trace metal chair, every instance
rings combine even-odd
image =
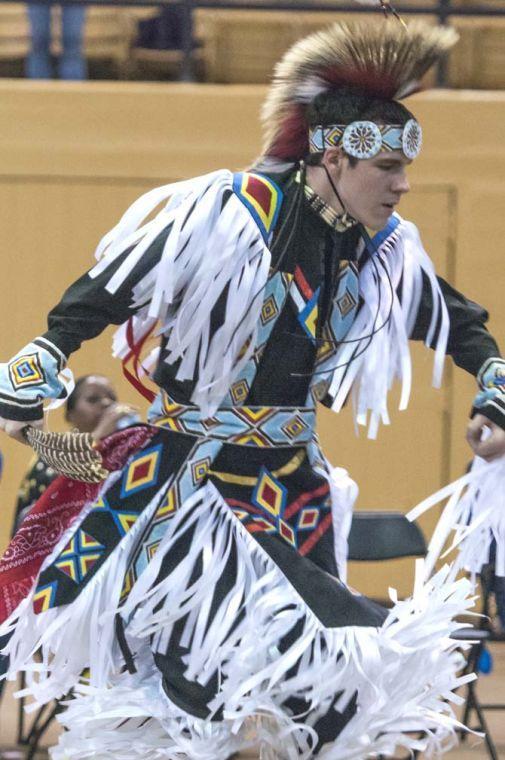
[[[490,605],[490,600],[492,589],[489,575],[493,575],[493,568],[488,565],[483,568],[480,580],[483,600],[481,621],[479,629],[467,631],[467,639],[473,642],[467,658],[467,665],[464,673],[476,672],[482,655],[487,642],[505,642],[505,636],[496,633],[491,626]],[[505,703],[487,703],[480,700],[477,693],[477,682],[473,681],[466,685],[466,695],[462,722],[474,730],[484,732],[488,754],[491,760],[498,760],[498,753],[485,717],[486,711],[496,711],[505,710]],[[474,715],[476,719],[475,725],[470,726],[470,721]],[[462,733],[462,743],[466,740],[468,734]]]
[[[422,557],[426,555],[427,547],[424,535],[416,523],[410,522],[401,512],[357,511],[353,516],[349,538],[349,559],[355,561],[379,561],[407,557]],[[477,683],[473,681],[465,685],[466,693],[462,724],[468,725],[474,712],[478,722],[472,729],[484,733],[486,746],[490,760],[498,760],[498,754],[484,714],[484,710],[494,710],[505,709],[505,704],[484,704],[479,701],[476,687]],[[488,607],[490,594],[484,594],[484,616],[480,628],[462,629],[453,633],[453,638],[464,643],[472,642],[467,658],[464,674],[475,672],[486,641],[493,640],[493,636],[489,628]],[[467,732],[461,731],[462,742],[467,738]],[[418,753],[414,753],[414,757],[418,757]]]
[[[348,541],[349,547],[348,558],[354,561],[379,561],[407,557],[421,557],[426,555],[427,547],[423,534],[417,524],[409,521],[402,512],[370,511],[359,511],[354,513]]]
[[[422,557],[426,555],[427,547],[422,531],[415,523],[408,521],[404,514],[400,512],[384,511],[356,511],[353,515],[348,541],[348,559],[352,561],[383,561],[407,557]],[[415,751],[410,757],[418,758],[419,753]],[[383,604],[385,600],[376,600]]]
[[[50,725],[61,708],[60,704],[56,700],[40,707],[28,726],[25,711],[25,699],[20,697],[19,702],[18,719],[17,744],[26,748],[26,760],[33,760],[39,749],[40,742]],[[26,680],[23,672],[20,677],[20,689],[24,689],[26,685]]]

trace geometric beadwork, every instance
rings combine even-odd
[[[34,613],[37,614],[44,612],[53,606],[57,586],[57,582],[55,581],[40,588],[34,593],[32,601],[33,609]]]
[[[55,563],[55,567],[76,583],[80,583],[86,576],[100,557],[105,547],[92,536],[81,529],[79,529],[62,551],[58,559]]]
[[[234,404],[241,405],[246,399],[249,393],[250,387],[245,379],[241,379],[230,386],[230,391]]]
[[[9,364],[9,376],[14,390],[26,387],[41,385],[45,384],[45,378],[43,370],[40,364],[38,353],[25,355],[14,360]]]
[[[195,487],[200,485],[205,478],[209,469],[211,465],[211,460],[208,456],[191,464],[191,472],[193,484]]]
[[[354,316],[359,302],[359,288],[358,273],[354,262],[341,260],[338,277],[337,291],[334,297],[329,317],[325,322],[322,332],[323,342],[319,345],[317,357],[317,367],[319,375],[316,382],[322,379],[322,374],[327,366],[329,379],[335,368],[334,357],[337,351],[339,343],[344,340],[354,320]]]
[[[279,187],[271,180],[264,176],[250,172],[244,172],[234,174],[233,189],[237,196],[247,208],[257,225],[265,241],[267,241],[276,223],[282,202],[283,194]]]
[[[160,461],[161,457],[162,445],[160,444],[151,448],[142,450],[139,455],[133,459],[123,476],[121,494],[121,498],[123,498],[150,487],[157,480]]]
[[[293,441],[300,443],[308,442],[311,438],[315,420],[315,412],[313,407],[294,408],[290,416],[289,407],[249,406],[242,405],[242,397],[249,393],[249,383],[242,378],[231,386],[230,393],[234,405],[226,408],[218,409],[212,418],[202,420],[196,407],[185,408],[181,406],[169,416],[158,418],[155,422],[157,426],[167,428],[174,431],[210,438],[244,446],[253,445],[260,448],[281,445],[291,445]],[[210,463],[207,459],[201,460],[193,461],[192,480],[195,485],[200,485],[206,475]],[[138,475],[136,469],[128,484],[129,489],[138,487],[134,478]],[[133,462],[130,467],[138,467],[138,463]],[[168,398],[164,406],[171,405]],[[143,467],[148,466],[143,462]]]
[[[422,147],[422,130],[416,119],[410,119],[405,125],[395,124],[383,124],[379,125],[374,122],[366,120],[355,121],[349,124],[316,125],[309,131],[309,143],[311,152],[320,152],[329,147],[335,147],[342,145],[347,155],[360,159],[371,159],[382,150],[388,152],[401,149],[407,158],[412,159],[416,158]]]
[[[316,526],[319,516],[319,509],[312,507],[308,507],[301,511],[297,527],[299,530],[312,529]]]
[[[313,340],[315,340],[318,314],[318,301],[320,288],[317,288],[312,297],[307,303],[302,311],[298,315],[298,320],[309,337]]]
[[[120,511],[110,506],[108,501],[104,495],[96,500],[90,513],[96,512],[105,511],[112,517],[121,538],[132,528],[139,516],[137,512],[121,510]]]
[[[261,323],[264,325],[277,316],[278,312],[278,307],[274,295],[270,295],[264,302],[262,308],[260,317],[261,319]]]
[[[176,487],[172,486],[168,491],[166,497],[162,501],[161,505],[159,506],[155,516],[155,520],[165,516],[172,512],[175,512],[178,507],[177,492]]]
[[[257,529],[263,532],[272,533],[276,532],[276,526],[265,519],[256,516],[253,520],[253,526]]]
[[[281,519],[279,522],[279,532],[282,537],[289,543],[295,547],[296,547],[296,539],[295,534],[293,530],[289,524]]]
[[[290,294],[296,308],[298,321],[308,336],[314,341],[316,336],[318,313],[318,303],[320,291],[319,286],[314,292],[307,280],[300,266],[296,265],[293,279],[290,289]]]
[[[347,289],[346,289],[344,293],[336,302],[339,310],[342,317],[346,317],[353,308],[355,308],[357,302],[352,293]]]
[[[151,561],[154,557],[157,550],[160,544],[160,540],[157,540],[147,545],[145,548],[148,555],[149,561]]]
[[[264,509],[273,516],[278,517],[285,506],[287,495],[287,489],[264,467],[262,467],[252,496],[252,503],[256,506],[260,507]]]
[[[287,421],[281,428],[283,431],[291,440],[295,439],[308,428],[307,424],[301,419],[299,415],[296,415]]]

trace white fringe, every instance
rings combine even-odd
[[[496,543],[495,574],[499,576],[505,576],[505,456],[493,462],[488,462],[476,456],[468,473],[426,499],[408,513],[407,517],[411,520],[416,520],[419,516],[444,499],[448,500],[431,539],[426,560],[426,574],[431,572],[440,556],[444,557],[456,547],[460,550],[454,565],[458,568],[463,568],[475,576],[490,559],[490,549],[494,539]],[[454,535],[450,547],[442,554],[452,531]]]
[[[264,760],[280,757],[273,748],[279,748],[286,740],[287,753],[281,756],[299,760],[299,754],[293,754],[293,746],[290,740],[290,719],[280,716],[275,721],[267,715],[257,715],[239,722],[227,720],[212,723],[189,715],[178,708],[168,699],[161,687],[159,671],[154,667],[151,654],[146,654],[137,673],[132,675],[128,673],[121,674],[111,688],[98,690],[81,683],[76,690],[78,697],[68,702],[68,709],[57,719],[69,730],[61,734],[58,746],[49,751],[53,760],[67,760],[71,758],[93,758],[97,760],[157,760],[164,758],[171,760],[225,760],[233,753],[263,745],[261,756]]]
[[[330,488],[330,494],[335,558],[337,566],[339,579],[345,584],[347,580],[348,539],[351,527],[354,506],[359,493],[359,487],[344,468],[332,466],[321,450],[317,436],[316,435],[308,446],[308,455],[311,466],[317,474],[326,479]]]
[[[357,484],[343,467],[333,467],[328,463],[328,473],[327,477],[330,488],[335,556],[340,580],[345,584],[347,579],[348,536],[351,528],[353,509],[360,490]]]
[[[452,619],[472,606],[467,579],[456,580],[454,571],[447,566],[423,584],[419,567],[413,598],[395,604],[381,629],[359,627],[325,628],[264,550],[235,517],[210,483],[188,499],[167,525],[167,531],[153,559],[134,586],[125,605],[119,611],[127,624],[126,633],[140,672],[134,675],[120,674],[121,662],[112,628],[124,572],[137,538],[157,505],[157,496],[74,604],[37,616],[25,609],[11,654],[13,670],[26,669],[31,677],[28,690],[41,703],[58,696],[77,683],[81,670],[91,664],[91,684],[77,686],[78,695],[61,719],[68,728],[53,759],[97,757],[136,760],[161,758],[215,760],[259,741],[265,759],[308,760],[313,754],[314,726],[340,692],[336,709],[343,709],[357,690],[359,708],[337,740],[318,754],[325,760],[361,760],[378,752],[393,757],[396,748],[422,749],[432,756],[455,744],[457,723],[450,703],[460,701],[452,691],[474,676],[457,677],[464,660],[450,634],[460,626]],[[152,668],[152,650],[164,652],[175,622],[188,615],[182,643],[188,647],[185,676],[204,684],[217,671],[220,675],[220,690],[208,706],[212,715],[223,707],[224,722],[199,721],[181,712],[160,692],[160,676]],[[188,530],[193,531],[190,554],[160,583],[154,586],[162,560]],[[213,592],[234,547],[237,553],[235,585],[209,620]],[[283,704],[290,695],[305,699],[310,707],[302,725],[290,717]],[[278,643],[298,624],[302,627],[295,642],[281,654]],[[44,656],[41,665],[28,661],[39,646]],[[202,574],[194,573],[201,560]],[[411,732],[424,734],[419,740]]]
[[[449,328],[449,316],[432,264],[422,245],[417,229],[412,223],[402,220],[397,228],[364,265],[359,276],[360,295],[364,302],[346,337],[346,341],[357,341],[343,343],[336,354],[335,363],[339,368],[334,371],[328,393],[335,398],[331,408],[338,412],[352,390],[357,425],[368,425],[368,437],[376,438],[380,422],[390,424],[386,396],[397,378],[401,383],[400,411],[408,406],[412,381],[412,369],[408,340],[415,323],[422,291],[423,273],[429,278],[433,300],[432,316],[425,345],[432,345],[439,320],[440,328],[436,341],[433,376],[433,385],[440,387]]]
[[[418,580],[412,599],[396,604],[381,629],[350,627],[330,629],[324,627],[269,557],[230,512],[215,489],[210,484],[193,496],[173,519],[153,561],[131,593],[122,614],[132,614],[127,631],[138,641],[154,635],[154,650],[164,652],[175,621],[189,614],[182,644],[190,648],[186,660],[186,677],[205,684],[215,671],[221,673],[221,690],[209,706],[213,713],[223,707],[225,719],[239,721],[265,712],[276,720],[286,721],[281,703],[289,696],[298,696],[310,703],[309,725],[327,711],[334,696],[342,691],[337,707],[343,708],[358,689],[358,712],[335,743],[320,756],[328,759],[361,758],[377,751],[394,754],[394,747],[421,748],[433,754],[455,743],[456,722],[448,701],[459,702],[452,691],[467,680],[457,676],[464,660],[449,636],[459,626],[451,618],[470,608],[474,600],[467,598],[471,587],[465,579],[456,581],[454,572],[446,566],[425,585]],[[235,586],[209,622],[212,593],[235,544],[239,559]],[[194,529],[191,555],[157,586],[153,586],[164,556],[169,554],[175,542],[189,529]],[[291,728],[296,750],[292,757],[309,757],[306,729],[293,721]],[[278,651],[278,643],[299,622],[304,624],[297,640],[284,654]],[[198,557],[202,558],[203,572],[195,581],[193,574]],[[405,732],[426,732],[422,740],[417,740]],[[244,611],[244,618],[232,629],[238,611]]]
[[[161,322],[161,330],[168,338],[164,361],[170,364],[181,360],[176,376],[178,380],[196,379],[196,385],[191,401],[201,407],[204,418],[212,416],[236,375],[248,360],[254,348],[257,327],[271,258],[270,253],[251,215],[233,192],[223,208],[224,194],[232,190],[233,174],[224,170],[190,180],[160,187],[145,194],[128,209],[116,227],[101,240],[96,253],[99,262],[90,272],[91,277],[97,277],[126,250],[132,249],[107,284],[107,290],[113,294],[121,286],[154,241],[165,230],[170,228],[159,263],[134,287],[132,307],[139,308],[134,319],[134,330],[137,337],[144,335],[157,320]],[[220,296],[226,292],[223,323],[211,336],[209,326],[209,317]],[[115,333],[114,354],[123,357],[128,351],[125,329],[124,325]],[[161,203],[167,203],[155,218],[139,227]],[[247,342],[248,350],[240,354]]]

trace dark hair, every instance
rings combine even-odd
[[[79,399],[80,394],[83,386],[91,377],[105,377],[105,376],[92,373],[85,375],[81,376],[75,381],[75,385],[73,390],[67,399],[65,403],[65,419],[68,419],[68,415],[73,411]]]
[[[401,103],[397,101],[371,97],[354,89],[343,87],[328,93],[322,93],[315,97],[307,109],[307,120],[310,128],[320,125],[341,124],[347,124],[359,120],[369,120],[381,124],[394,124],[403,125],[413,118],[413,114]],[[306,163],[318,163],[322,154],[313,154]],[[354,166],[358,159],[349,158],[350,163]]]

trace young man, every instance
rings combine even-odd
[[[257,744],[266,758],[361,758],[375,753],[392,757],[399,746],[437,753],[453,742],[455,725],[448,697],[457,684],[461,658],[450,638],[454,615],[469,607],[468,584],[444,570],[389,613],[345,586],[345,531],[353,490],[325,461],[314,434],[316,400],[338,409],[352,393],[359,422],[368,422],[372,436],[387,413],[387,391],[395,377],[403,383],[403,405],[408,401],[410,378],[409,336],[435,348],[435,380],[439,378],[446,351],[484,385],[476,401],[475,431],[486,424],[492,432],[485,449],[474,439],[474,450],[493,457],[505,451],[500,356],[495,342],[485,328],[486,313],[436,277],[414,227],[393,212],[408,186],[404,170],[420,151],[421,127],[397,99],[415,90],[423,73],[455,42],[452,31],[425,27],[404,28],[393,22],[364,27],[337,25],[296,45],[281,63],[265,108],[266,148],[252,171],[236,174],[224,171],[155,190],[138,200],[99,245],[99,263],[69,289],[49,316],[49,330],[2,367],[0,412],[11,435],[42,416],[42,399],[65,394],[59,373],[72,352],[111,323],[121,325],[114,344],[117,355],[136,361],[144,338],[159,322],[162,339],[154,377],[160,388],[149,415],[158,431],[121,471],[112,473],[46,562],[30,594],[9,621],[14,631],[9,647],[11,668],[37,672],[28,689],[40,703],[74,690],[75,696],[60,720],[67,727],[53,758],[222,758]],[[166,208],[139,228],[152,211],[168,198]],[[30,664],[33,651],[42,651],[42,663]]]

